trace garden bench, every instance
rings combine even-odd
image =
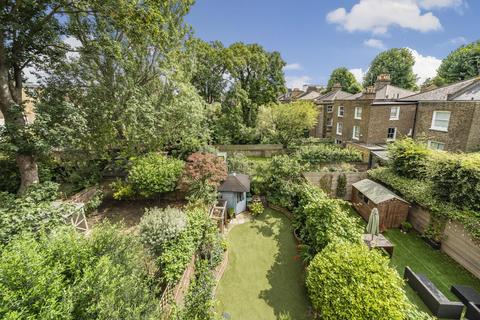
[[[475,290],[475,289],[468,286],[460,285],[456,285],[451,287],[451,292],[455,294],[467,307],[466,318],[470,320],[480,320],[480,293]]]
[[[416,274],[408,266],[405,267],[404,278],[408,283],[417,293],[430,310],[434,316],[439,318],[454,319],[460,319],[464,305],[460,302],[450,301],[424,274]]]

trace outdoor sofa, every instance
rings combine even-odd
[[[424,275],[415,273],[407,266],[404,273],[404,278],[408,283],[417,293],[430,310],[435,317],[448,319],[460,319],[464,307],[463,303],[451,301]]]
[[[480,320],[480,293],[475,290],[475,289],[468,286],[460,285],[456,285],[451,287],[451,291],[459,298],[462,303],[466,305],[467,309],[465,316],[467,320]]]

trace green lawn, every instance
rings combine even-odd
[[[415,272],[422,273],[426,275],[439,289],[443,293],[451,300],[458,300],[450,291],[451,286],[457,284],[469,285],[480,291],[480,280],[476,278],[448,256],[440,251],[434,250],[419,237],[418,233],[412,232],[405,235],[397,229],[392,229],[383,234],[395,245],[393,257],[391,261],[392,265],[396,268],[402,277],[405,266],[409,266]],[[414,291],[408,286],[406,286],[407,294],[410,300],[426,311],[426,307]]]
[[[267,209],[263,215],[254,221],[233,227],[228,236],[229,263],[226,271],[218,286],[216,296],[219,301],[218,310],[220,314],[228,313],[233,320],[254,319],[260,319],[265,320],[276,319],[283,314],[289,314],[292,319],[309,319],[309,305],[306,291],[304,285],[303,266],[297,259],[296,245],[293,237],[290,223],[288,219],[280,213]]]

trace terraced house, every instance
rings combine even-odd
[[[427,141],[429,148],[438,150],[470,152],[480,150],[480,81],[479,77],[418,93],[391,85],[389,75],[380,75],[374,86],[366,88],[363,92],[353,95],[336,88],[330,92],[319,97],[315,101],[319,108],[319,121],[317,127],[310,134],[316,137],[332,137],[336,143],[343,144],[348,142],[369,147],[379,145],[384,145],[403,136],[409,136]]]

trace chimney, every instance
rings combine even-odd
[[[390,74],[379,74],[375,83],[375,91],[377,91],[381,89],[387,85],[391,83],[391,79]]]
[[[374,99],[375,97],[376,89],[377,88],[373,86],[369,86],[364,89],[364,92],[361,98],[362,99]]]
[[[339,83],[335,83],[332,87],[332,91],[335,92],[340,91],[342,89],[342,85]]]

